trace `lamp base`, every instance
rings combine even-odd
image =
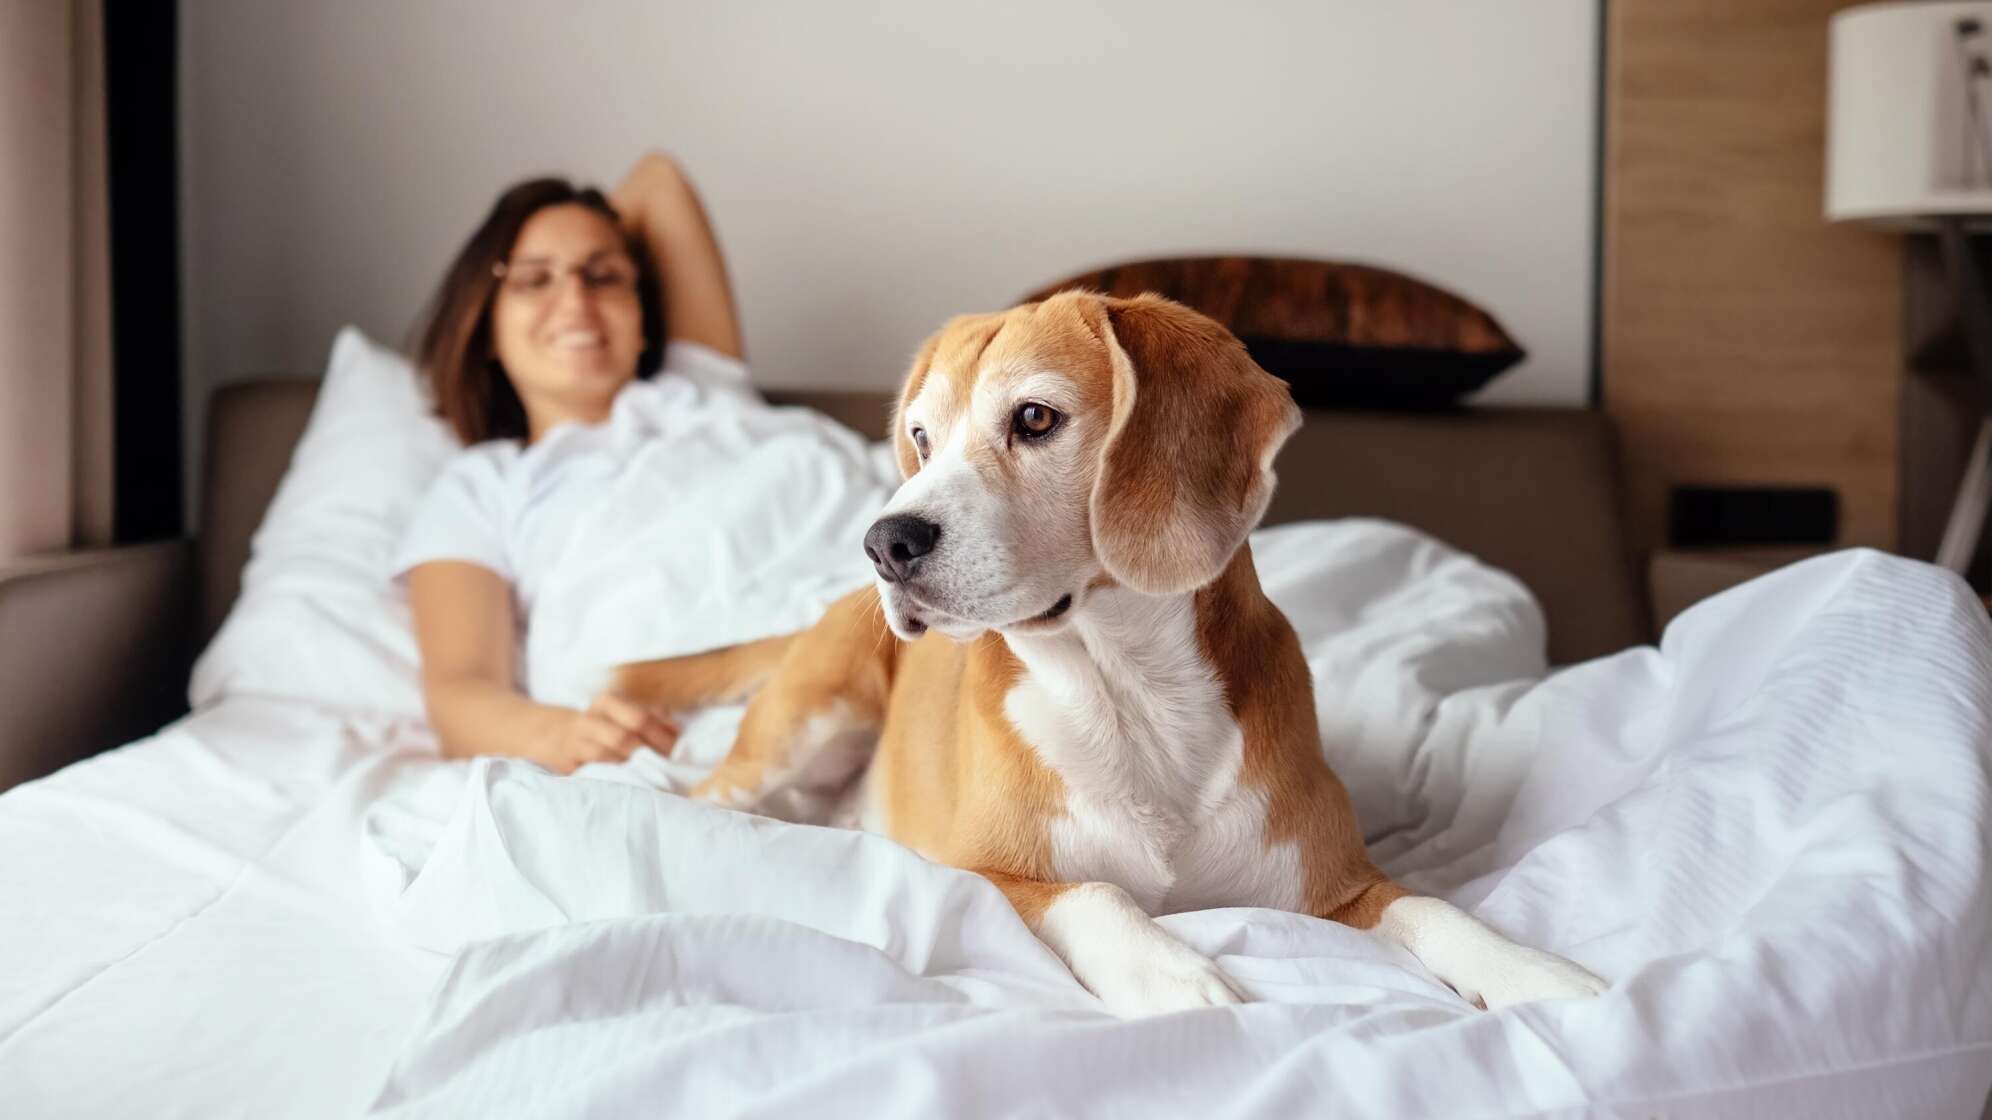
[[[1961,575],[1967,572],[1977,552],[1988,510],[1992,505],[1992,416],[1982,420],[1935,559],[1937,564]]]
[[[1952,214],[1938,219],[1939,240],[1949,281],[1954,312],[1963,334],[1975,378],[1982,389],[1992,388],[1992,309],[1988,309],[1986,289],[1971,247],[1966,220]],[[1992,499],[1992,413],[1982,418],[1936,557],[1937,564],[1962,575],[1968,571],[1976,555]]]

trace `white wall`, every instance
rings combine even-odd
[[[1438,282],[1489,307],[1532,354],[1486,392],[1488,401],[1583,403],[1590,365],[1597,6],[1594,0],[1282,0],[1230,6],[1192,0],[975,4],[918,0],[531,3],[200,0],[182,5],[184,263],[189,431],[211,386],[255,373],[317,371],[337,326],[352,320],[383,339],[402,340],[442,267],[506,183],[550,170],[608,183],[647,145],[674,151],[698,180],[732,265],[756,377],[767,385],[892,385],[920,339],[952,312],[996,308],[1038,284],[1118,258],[1209,251],[1304,255],[1382,263]]]

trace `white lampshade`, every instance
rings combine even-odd
[[[1915,229],[1942,215],[1972,216],[1975,222],[1992,222],[1992,2],[1903,2],[1868,4],[1840,11],[1831,20],[1825,208],[1828,220],[1865,222],[1894,228]]]

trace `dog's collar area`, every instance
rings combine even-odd
[[[1050,608],[1044,612],[1012,624],[1006,629],[1035,627],[1056,620],[1069,610],[1073,602],[1073,595],[1069,594],[1064,595]]]
[[[1070,610],[1073,603],[1073,595],[1069,593],[1064,595],[1049,609],[1037,615],[1003,626],[992,626],[991,629],[1002,630],[1020,627],[1030,627],[1056,620]],[[910,636],[916,638],[922,636],[932,625],[916,615],[908,612],[903,623]],[[908,590],[904,594],[917,606],[925,608],[924,604]]]

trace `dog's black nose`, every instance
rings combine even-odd
[[[910,578],[920,559],[933,551],[940,534],[940,525],[912,514],[898,514],[882,518],[871,526],[864,539],[865,552],[872,561],[879,576],[888,582],[901,582]]]

